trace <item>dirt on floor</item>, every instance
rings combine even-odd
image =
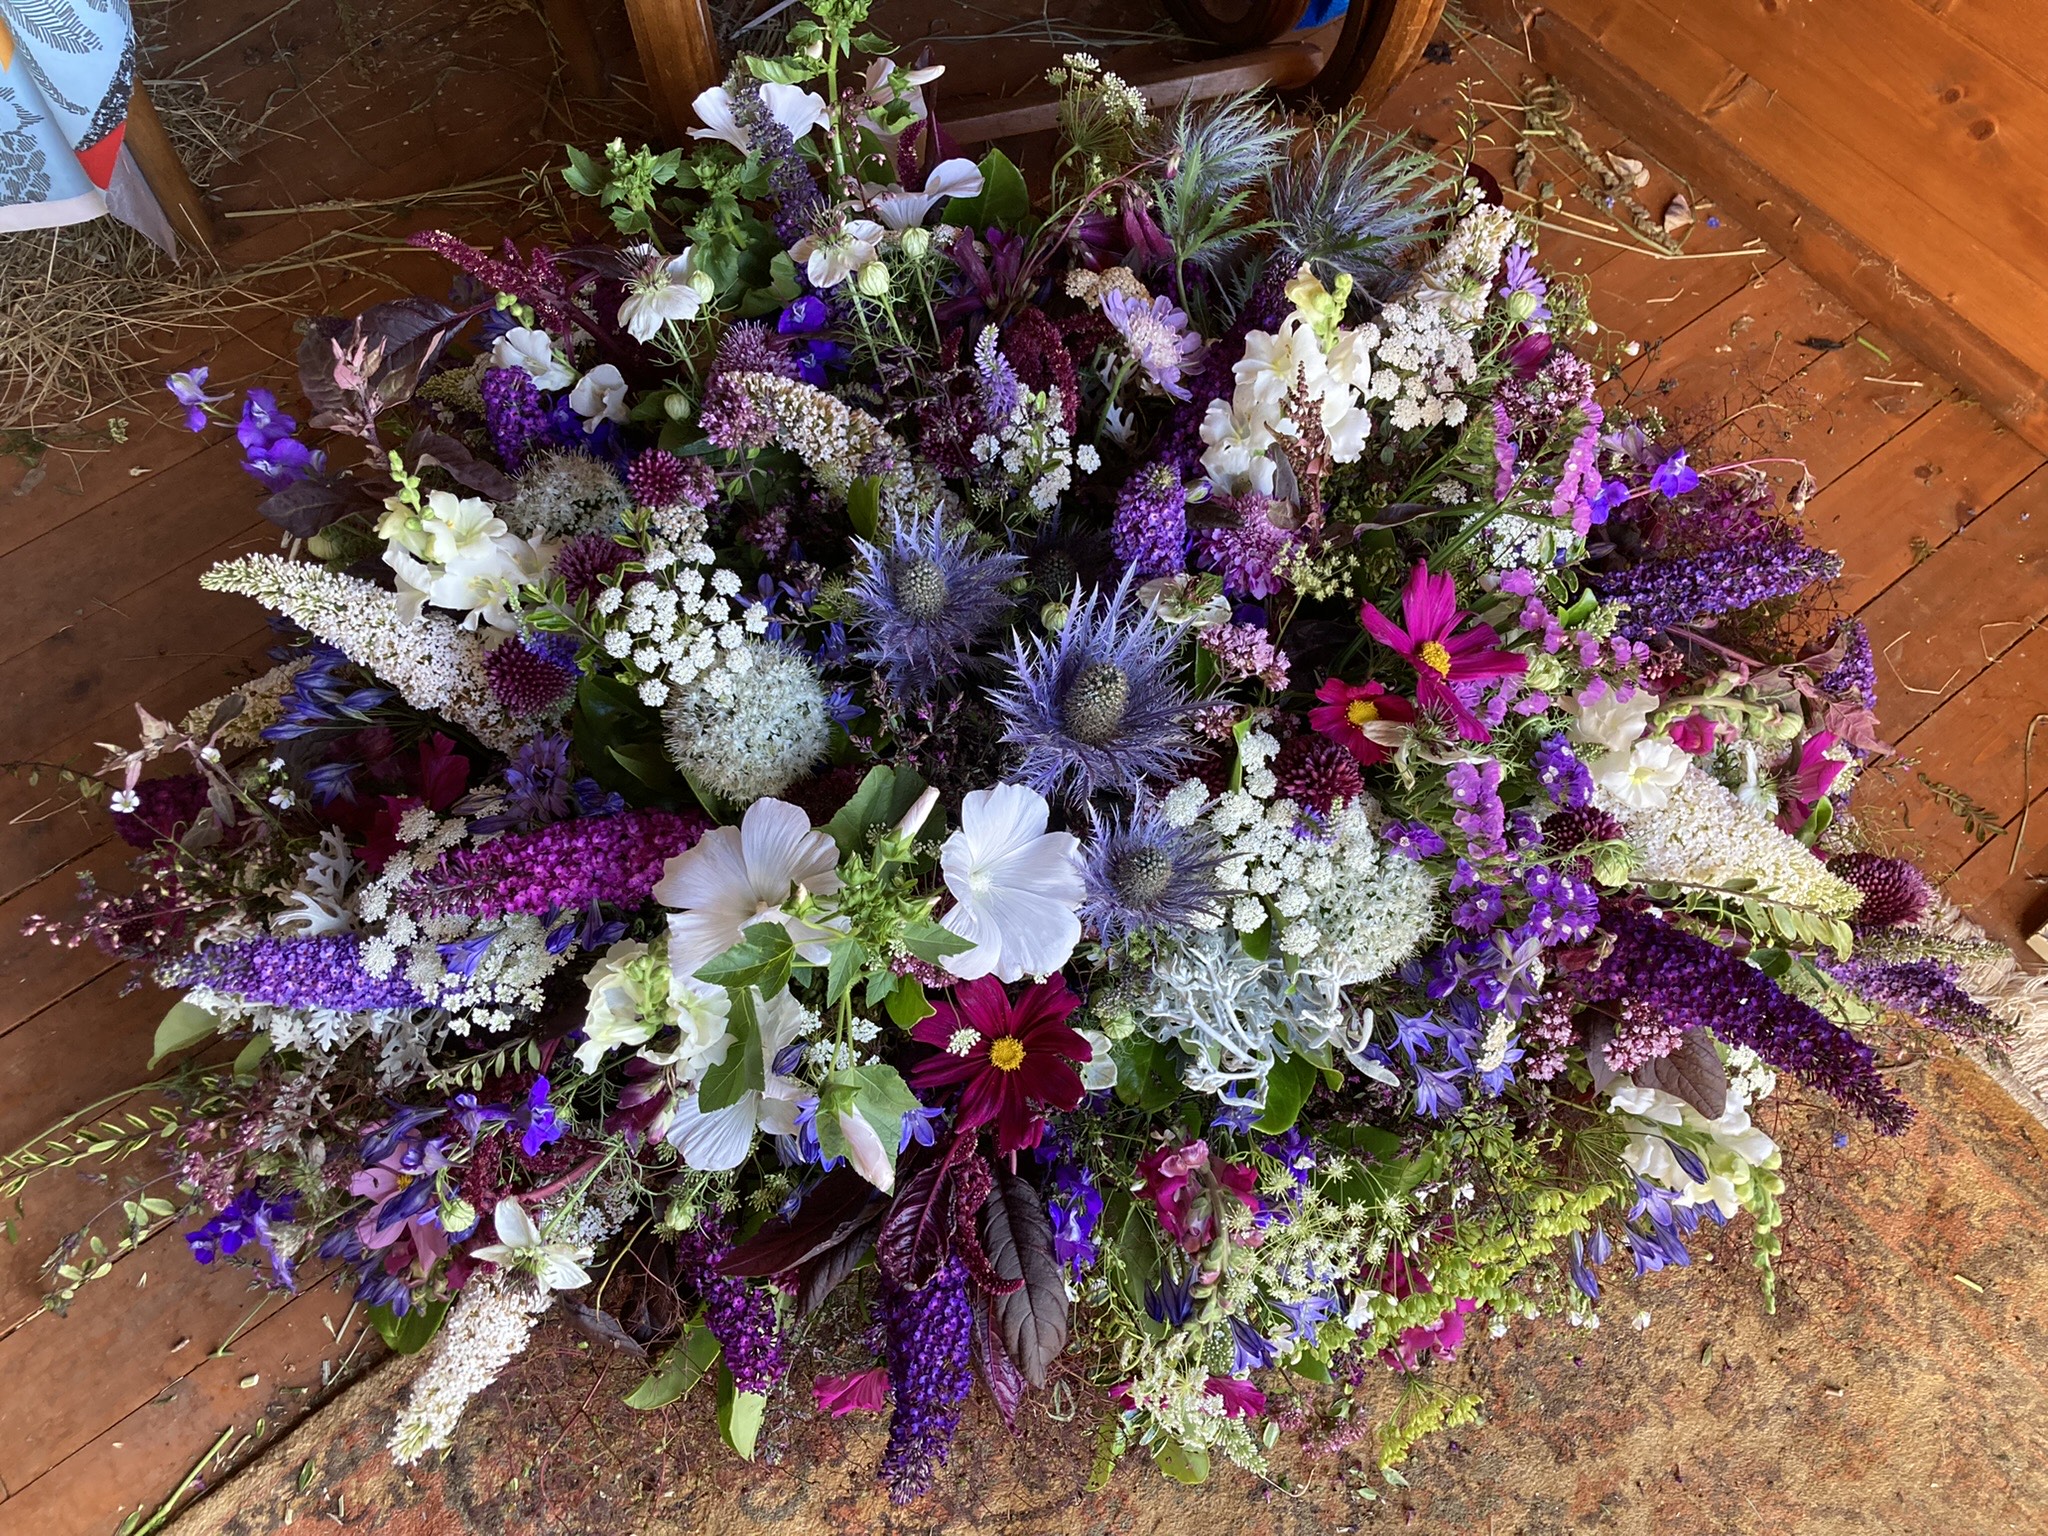
[[[515,1369],[472,1408],[444,1460],[400,1472],[382,1446],[413,1366],[400,1361],[354,1388],[177,1522],[176,1536],[261,1536],[305,1521],[401,1536],[628,1536],[738,1531],[814,1536],[830,1533],[1264,1533],[1411,1532],[1533,1536],[1604,1532],[1665,1536],[1849,1536],[2039,1532],[2048,1528],[2048,1426],[2038,1410],[2048,1383],[2048,1135],[1972,1065],[1944,1058],[1904,1069],[1922,1118],[1903,1139],[1836,1144],[1832,1116],[1786,1104],[1776,1127],[1795,1167],[1777,1314],[1764,1313],[1742,1230],[1731,1230],[1693,1270],[1611,1284],[1597,1331],[1523,1323],[1441,1369],[1440,1385],[1484,1394],[1485,1422],[1424,1443],[1396,1485],[1369,1503],[1352,1491],[1358,1452],[1328,1450],[1286,1461],[1266,1480],[1229,1470],[1202,1489],[1181,1488],[1134,1459],[1096,1496],[1082,1493],[1095,1455],[1090,1411],[1065,1400],[1028,1404],[1013,1436],[983,1403],[970,1408],[951,1465],[927,1499],[895,1508],[874,1479],[885,1433],[880,1418],[772,1417],[757,1465],[739,1464],[718,1442],[706,1400],[643,1416],[619,1404],[640,1368],[600,1361],[572,1330],[550,1325]]]

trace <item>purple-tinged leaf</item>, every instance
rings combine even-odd
[[[518,494],[518,483],[497,467],[476,457],[458,438],[432,429],[423,429],[414,433],[404,446],[403,453],[409,472],[417,473],[422,462],[438,465],[460,485],[494,502],[509,501]]]
[[[1638,1085],[1652,1088],[1684,1100],[1708,1120],[1718,1120],[1726,1110],[1729,1084],[1725,1068],[1713,1043],[1702,1028],[1686,1032],[1678,1049],[1669,1055],[1643,1062],[1634,1069],[1633,1078]]]
[[[796,1271],[795,1309],[799,1319],[810,1316],[839,1285],[855,1271],[871,1249],[879,1216],[878,1210],[870,1219],[839,1242],[806,1260]]]
[[[368,511],[377,505],[362,485],[346,476],[323,474],[296,482],[265,497],[257,506],[260,514],[294,538],[305,539],[351,514]]]
[[[991,1298],[991,1311],[1009,1356],[1031,1387],[1044,1387],[1050,1367],[1067,1345],[1069,1322],[1069,1304],[1062,1267],[1054,1255],[1052,1228],[1044,1201],[1035,1188],[1015,1173],[998,1169],[989,1197],[981,1207],[979,1224],[981,1240],[998,1275],[1023,1282],[1014,1292]]]
[[[991,1347],[990,1304],[979,1304],[975,1305],[972,1335],[974,1359],[984,1384],[1008,1427],[1015,1430],[1016,1418],[1027,1384],[1015,1364],[1004,1350]]]
[[[721,1274],[743,1278],[766,1277],[791,1271],[841,1242],[872,1219],[873,1188],[847,1165],[826,1176],[805,1198],[794,1215],[770,1221],[746,1241],[735,1246],[716,1265]]]

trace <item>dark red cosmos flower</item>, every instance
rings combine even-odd
[[[958,1126],[964,1131],[994,1124],[1001,1154],[1025,1150],[1037,1146],[1045,1126],[1039,1108],[1072,1110],[1086,1092],[1076,1066],[1091,1059],[1091,1047],[1063,1021],[1080,1005],[1062,977],[1026,988],[1014,1002],[998,979],[985,977],[957,985],[934,1013],[913,1027],[913,1038],[938,1048],[938,1053],[912,1069],[910,1082],[918,1090],[959,1086]]]
[[[1406,658],[1416,670],[1418,704],[1444,708],[1467,741],[1484,742],[1490,733],[1448,685],[1451,681],[1477,681],[1524,674],[1528,668],[1527,656],[1501,649],[1497,633],[1484,623],[1456,632],[1469,615],[1458,607],[1453,578],[1430,573],[1425,562],[1418,562],[1403,592],[1403,625],[1396,625],[1369,602],[1361,604],[1360,623],[1373,638]]]

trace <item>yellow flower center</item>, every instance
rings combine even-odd
[[[1020,1068],[1025,1059],[1026,1051],[1020,1040],[1013,1036],[1003,1036],[992,1042],[989,1051],[989,1060],[998,1070],[1007,1072]]]
[[[1437,673],[1441,677],[1447,677],[1451,667],[1451,657],[1447,649],[1439,642],[1432,640],[1423,643],[1417,653],[1417,661],[1422,665]]]
[[[1361,698],[1352,700],[1347,707],[1347,719],[1352,726],[1359,726],[1376,720],[1380,717],[1376,705],[1369,700]]]

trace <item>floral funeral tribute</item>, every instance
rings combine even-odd
[[[418,237],[457,269],[447,290],[309,323],[295,413],[258,388],[234,410],[197,369],[171,380],[195,430],[230,420],[285,543],[203,577],[275,613],[278,666],[179,722],[153,718],[102,773],[140,881],[66,925],[177,993],[156,1050],[184,1054],[164,1122],[200,1263],[250,1263],[277,1288],[335,1270],[396,1347],[429,1350],[390,1442],[401,1463],[430,1455],[551,1310],[648,1361],[631,1403],[659,1407],[704,1381],[739,1455],[798,1415],[885,1414],[880,1475],[901,1500],[929,1489],[977,1390],[1012,1421],[1036,1400],[1099,1423],[1098,1479],[1125,1453],[1195,1482],[1219,1459],[1261,1469],[1286,1434],[1394,1466],[1421,1435],[1479,1414],[1441,1369],[1473,1337],[1547,1315],[1590,1324],[1605,1285],[1687,1262],[1707,1226],[1747,1225],[1767,1295],[1785,1177],[1759,1101],[1791,1090],[1887,1136],[1911,1117],[1866,1042],[1904,1017],[1973,1040],[1998,1027],[1956,984],[1957,945],[1918,925],[1932,894],[1847,809],[1878,740],[1869,644],[1807,592],[1837,574],[1753,464],[1699,464],[1661,423],[1602,412],[1583,292],[1539,268],[1527,228],[1480,171],[1382,138],[1354,115],[1294,120],[1252,97],[1157,110],[1085,56],[1060,68],[1061,142],[1040,197],[1001,151],[959,155],[926,89],[938,71],[893,64],[854,0],[822,0],[779,56],[741,59],[680,150],[570,153],[567,183],[607,212],[616,237],[558,252]]]

